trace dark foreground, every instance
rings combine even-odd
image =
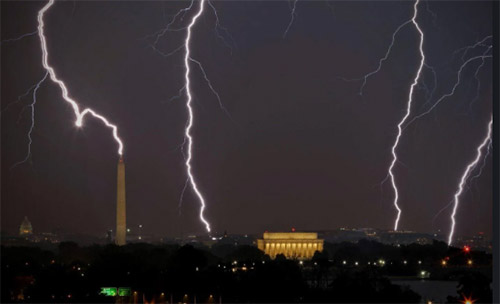
[[[270,302],[389,303],[413,303],[436,300],[424,297],[408,288],[390,282],[401,280],[457,281],[457,291],[446,298],[448,303],[460,303],[466,297],[471,297],[478,303],[488,303],[492,301],[491,280],[491,255],[481,252],[468,252],[436,242],[432,245],[413,245],[396,247],[363,240],[355,244],[350,243],[326,244],[324,253],[317,252],[313,260],[303,262],[288,260],[281,256],[272,261],[254,246],[215,245],[211,248],[173,245],[133,244],[121,247],[112,245],[81,247],[74,243],[61,243],[55,251],[48,251],[35,247],[1,247],[1,302],[48,302],[149,303],[203,303]],[[120,290],[122,297],[108,296],[101,293],[103,287],[111,287],[111,293]]]

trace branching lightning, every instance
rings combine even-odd
[[[491,118],[488,125],[488,131],[486,136],[478,147],[476,151],[477,151],[475,159],[468,164],[461,178],[459,183],[458,188],[454,196],[453,205],[453,211],[450,217],[451,219],[451,227],[450,232],[448,238],[448,245],[452,245],[456,221],[455,218],[456,214],[460,201],[460,197],[464,189],[467,180],[471,173],[479,162],[482,156],[482,150],[489,145],[491,141],[492,125],[492,118]]]
[[[192,171],[192,166],[191,162],[193,157],[193,138],[191,131],[194,124],[194,116],[192,104],[191,73],[190,63],[196,64],[199,68],[208,87],[217,99],[219,106],[226,115],[234,122],[229,112],[223,104],[220,96],[213,86],[201,62],[191,57],[191,51],[190,46],[192,30],[200,17],[204,12],[206,2],[212,10],[215,16],[215,31],[216,37],[222,40],[232,53],[233,47],[224,38],[222,32],[229,37],[234,45],[234,41],[226,28],[222,27],[220,23],[219,16],[215,7],[209,0],[200,0],[198,9],[195,14],[190,20],[188,25],[175,28],[173,27],[177,20],[183,21],[186,14],[193,9],[195,1],[193,0],[188,7],[179,10],[169,22],[165,28],[147,37],[155,37],[150,46],[155,51],[165,57],[171,56],[183,49],[185,50],[184,59],[185,74],[184,75],[184,84],[176,96],[172,97],[169,101],[181,98],[185,93],[186,97],[186,106],[188,113],[188,120],[185,128],[184,141],[182,145],[180,145],[186,166],[187,178],[181,193],[179,201],[179,211],[181,206],[187,186],[190,185],[199,201],[201,206],[199,216],[207,231],[211,231],[209,222],[205,219],[204,214],[206,203],[204,197],[199,189]],[[182,31],[186,29],[186,36],[183,44],[168,53],[162,52],[158,47],[159,40],[168,32],[175,31]]]
[[[478,78],[478,74],[482,67],[484,66],[486,59],[493,57],[487,54],[491,50],[492,46],[484,43],[492,36],[486,36],[486,37],[472,45],[466,46],[454,51],[451,57],[455,56],[461,52],[463,52],[461,59],[462,63],[457,73],[457,78],[451,90],[436,100],[432,106],[422,113],[414,117],[402,128],[404,130],[413,123],[431,112],[444,100],[454,95],[458,87],[461,83],[463,70],[470,64],[477,60],[481,60],[481,64],[477,66],[474,74],[474,78],[477,83],[477,88],[476,95],[470,104],[470,107],[475,102],[479,95],[480,86],[480,82]],[[472,57],[466,60],[465,57],[468,51],[474,49],[479,46],[487,47],[486,51],[481,55]],[[487,156],[489,155],[491,142],[484,157],[482,166],[481,166],[476,175],[469,179],[469,183],[480,176],[485,165]],[[441,213],[454,204],[454,200],[451,200],[449,203],[439,210],[433,218],[433,223]],[[424,107],[431,102],[432,94],[430,96],[425,104],[423,105]],[[467,178],[464,182],[464,186],[467,184]],[[471,173],[476,167],[475,165],[471,170]],[[435,78],[435,73],[433,70],[434,76]]]
[[[405,125],[403,129],[405,129],[415,121],[430,113],[434,109],[445,99],[454,95],[457,88],[460,85],[461,81],[461,76],[464,69],[468,64],[476,60],[480,59],[484,61],[486,58],[490,58],[493,56],[489,55],[482,55],[480,56],[476,56],[469,59],[461,65],[461,66],[457,74],[457,79],[452,89],[449,93],[443,95],[428,109],[422,113],[414,117],[406,124]],[[478,68],[478,70],[482,67],[482,63]]]
[[[200,69],[207,84],[209,88],[216,97],[218,101],[219,105],[219,106],[222,110],[229,118],[234,123],[235,123],[226,107],[223,104],[219,94],[214,88],[211,83],[201,63],[201,62],[198,61],[192,58],[189,58],[189,60],[197,64]]]
[[[10,107],[18,103],[24,98],[30,94],[30,92],[39,86],[39,85],[46,77],[46,75],[36,83],[30,87],[27,91],[22,94],[18,96],[16,100],[9,103],[5,108],[0,111],[0,114],[2,114],[7,111],[8,111]]]
[[[208,232],[211,231],[209,222],[204,217],[204,211],[206,207],[205,201],[203,196],[199,190],[192,172],[192,164],[191,166],[193,139],[191,134],[191,130],[193,126],[193,121],[194,115],[192,105],[192,97],[190,77],[190,67],[189,62],[192,61],[191,55],[190,45],[192,29],[203,12],[206,0],[200,0],[199,8],[196,14],[192,18],[187,28],[186,38],[184,43],[185,49],[184,63],[185,67],[185,86],[187,98],[186,105],[188,112],[188,124],[185,130],[185,136],[187,139],[187,156],[185,163],[189,180],[192,188],[199,200],[201,205],[199,216],[201,221],[203,222]]]
[[[484,156],[482,164],[478,171],[475,175],[470,178],[469,182],[471,182],[475,179],[479,178],[481,175],[485,166],[486,166],[487,159],[490,154],[490,153],[492,146],[492,140],[490,139],[489,143],[486,149],[486,152]]]
[[[42,52],[42,62],[43,66],[48,73],[52,81],[58,85],[62,92],[62,98],[72,106],[76,119],[75,123],[77,127],[81,127],[83,124],[83,120],[87,114],[89,114],[103,122],[108,127],[112,129],[113,136],[119,147],[118,152],[119,156],[123,155],[123,144],[121,139],[119,138],[118,133],[117,126],[111,123],[103,116],[97,113],[93,110],[89,108],[86,108],[81,111],[76,101],[69,96],[68,90],[65,84],[62,80],[58,79],[53,68],[49,65],[48,56],[48,51],[46,39],[44,31],[44,15],[50,8],[54,4],[54,0],[50,0],[38,13],[38,34],[40,39]]]
[[[207,0],[207,2],[211,8],[216,18],[215,29],[216,36],[222,41],[227,48],[229,48],[231,54],[232,56],[233,51],[233,47],[228,43],[224,37],[219,31],[220,28],[231,41],[234,46],[235,42],[228,30],[220,24],[219,16],[215,7],[211,2],[211,1]]]
[[[35,105],[37,101],[37,92],[43,82],[44,82],[48,75],[47,71],[44,76],[33,88],[32,101],[28,106],[31,110],[31,122],[29,130],[27,135],[28,139],[28,146],[27,153],[24,159],[16,163],[10,168],[11,170],[17,166],[28,161],[31,155],[31,149],[32,139],[31,135],[34,128],[35,120]]]
[[[482,60],[481,64],[479,65],[474,74],[474,78],[476,81],[477,85],[476,90],[476,94],[469,106],[470,109],[474,103],[479,99],[480,90],[481,86],[481,83],[479,79],[479,75],[478,75],[482,67],[484,66],[486,57],[485,56]],[[484,57],[492,48],[492,45],[491,44],[483,54]]]
[[[476,69],[474,77],[477,83],[477,88],[476,95],[470,105],[478,98],[480,87],[478,76],[479,71],[484,65],[486,59],[493,57],[487,54],[492,46],[485,43],[492,37],[490,35],[472,45],[467,46],[457,50],[452,54],[452,58],[456,55],[462,53],[462,64],[457,74],[457,79],[450,92],[440,97],[426,110],[422,113],[414,117],[408,122],[411,114],[411,109],[413,101],[413,95],[414,89],[419,82],[424,67],[432,71],[434,83],[431,90],[423,83],[421,84],[426,91],[426,101],[423,107],[425,107],[432,102],[433,96],[437,86],[437,76],[434,68],[425,63],[425,55],[423,51],[424,34],[416,20],[418,11],[419,0],[416,0],[414,7],[414,14],[411,19],[401,24],[393,33],[391,42],[384,56],[380,60],[376,69],[362,77],[357,79],[343,79],[347,81],[362,81],[359,93],[361,95],[369,77],[377,73],[381,70],[382,65],[388,58],[394,45],[396,37],[403,27],[411,23],[415,26],[420,35],[420,43],[419,47],[420,55],[420,65],[417,72],[410,89],[407,105],[406,113],[398,125],[398,133],[391,150],[392,154],[392,161],[389,167],[387,176],[382,183],[390,178],[394,194],[394,198],[393,203],[398,213],[394,225],[394,230],[398,230],[399,222],[402,211],[398,203],[399,195],[397,186],[393,170],[395,166],[399,162],[396,151],[404,130],[411,124],[418,119],[428,114],[445,99],[455,94],[456,88],[460,85],[461,81],[462,72],[467,65],[477,60],[481,60],[481,64]],[[481,55],[472,57],[466,60],[465,59],[469,51],[470,51],[480,46],[485,46],[489,48]],[[479,176],[484,166],[484,162],[477,175]],[[459,204],[457,196],[455,199],[455,205]],[[438,214],[447,208],[453,201],[445,207]],[[465,179],[461,185],[462,188],[467,180]],[[434,22],[435,22],[435,14],[432,14]],[[475,165],[469,169],[475,168]],[[453,225],[455,223],[453,217]],[[428,5],[427,10],[429,11]]]
[[[420,35],[419,50],[421,57],[419,67],[413,82],[410,88],[407,104],[406,114],[398,124],[397,126],[398,132],[396,139],[391,149],[392,153],[393,159],[389,167],[388,172],[394,192],[394,198],[393,202],[394,206],[397,210],[397,216],[394,225],[394,230],[397,231],[400,218],[402,210],[399,206],[398,202],[399,198],[398,188],[397,187],[393,170],[398,160],[396,150],[399,144],[399,141],[403,131],[402,127],[405,123],[411,113],[411,109],[413,96],[413,92],[415,87],[418,83],[425,61],[425,55],[423,51],[424,35],[419,25],[416,20],[418,12],[418,8],[419,0],[417,0],[414,5],[414,14],[411,20]]]
[[[287,27],[284,32],[283,37],[283,39],[285,39],[288,32],[293,24],[293,23],[295,19],[296,13],[296,8],[298,0],[293,0],[292,4],[290,20]]]
[[[475,175],[471,177],[468,181],[469,185],[474,179],[476,179],[480,177],[485,166],[492,146],[492,141],[490,137],[489,143],[487,147],[486,152],[483,158],[483,161],[481,166]],[[452,199],[452,200],[437,212],[433,218],[433,223],[438,218],[441,213],[454,204],[454,199]],[[477,163],[475,166],[471,168],[469,176],[477,167]],[[465,180],[464,183],[464,187],[466,186],[467,180]]]
[[[407,25],[413,22],[413,19],[410,19],[401,24],[393,33],[392,37],[391,42],[384,56],[379,61],[377,68],[371,72],[368,73],[363,76],[364,77],[352,79],[341,78],[342,80],[350,82],[355,81],[361,81],[362,79],[362,84],[360,88],[360,90],[358,94],[362,96],[364,88],[366,85],[368,78],[379,72],[381,69],[383,64],[388,58],[394,45],[396,38],[397,35],[401,30],[403,28]]]

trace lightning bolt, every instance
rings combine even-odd
[[[477,173],[469,179],[468,183],[470,184],[473,180],[479,178],[481,175],[484,168],[492,146],[492,142],[490,138],[485,155],[484,155],[482,164]],[[454,199],[453,199],[449,201],[449,203],[439,210],[433,218],[433,223],[434,223],[441,213],[445,211],[446,209],[454,204]],[[475,166],[471,169],[471,173],[472,173],[477,166]],[[466,185],[465,183],[464,186]]]
[[[474,78],[476,81],[477,85],[476,90],[476,94],[474,98],[470,104],[469,107],[470,109],[474,103],[479,99],[480,90],[481,86],[481,83],[478,75],[481,69],[484,65],[486,61],[485,62],[486,57],[484,58],[482,58],[482,62],[481,63],[476,70],[474,74]],[[483,54],[484,55],[486,55],[492,48],[491,44]]]
[[[18,96],[16,100],[9,103],[5,108],[0,111],[0,114],[2,114],[7,111],[12,106],[18,103],[24,98],[29,95],[31,91],[35,89],[35,88],[43,81],[41,80],[46,78],[46,74],[40,81],[31,86],[27,91],[22,94]],[[22,115],[22,112],[21,113]]]
[[[36,35],[38,32],[38,30],[35,31],[21,35],[19,37],[8,39],[2,40],[0,43],[0,45],[11,42],[13,42],[21,40],[24,38]]]
[[[230,39],[233,45],[237,45],[236,44],[232,36],[227,29],[227,28],[223,27],[220,23],[219,17],[216,9],[212,2],[207,0],[207,2],[211,8],[214,14],[216,19],[215,26],[215,31],[216,35],[224,44],[230,51],[231,56],[233,52],[233,48],[230,43],[229,44],[219,30],[220,29],[224,32],[226,36]]]
[[[479,59],[483,60],[483,62],[478,68],[476,71],[476,75],[478,70],[484,65],[484,61],[486,58],[490,58],[493,56],[489,55],[479,55],[481,56],[476,56],[469,59],[462,64],[457,74],[457,79],[451,91],[441,96],[429,109],[418,115],[417,115],[410,120],[404,127],[404,129],[405,129],[415,121],[419,119],[428,114],[434,109],[445,99],[454,95],[457,88],[460,85],[461,81],[461,76],[464,69],[468,64],[474,61]]]
[[[427,64],[425,64],[424,67],[431,71],[433,79],[433,83],[432,90],[431,89],[430,91],[425,82],[425,73],[422,81],[422,85],[426,92],[426,100],[427,100],[423,105],[423,107],[427,106],[432,100],[435,92],[437,88],[437,75],[435,70],[434,67],[431,66]]]
[[[490,154],[491,146],[492,148],[492,143],[491,138],[487,147],[486,152],[484,156],[482,164],[478,171],[475,175],[470,178],[469,182],[471,182],[475,179],[479,178],[481,175],[484,168],[486,164],[487,159]]]
[[[414,5],[414,14],[411,20],[415,27],[419,33],[420,37],[419,48],[420,58],[420,63],[416,74],[412,84],[411,83],[407,104],[406,113],[397,126],[398,132],[394,143],[392,147],[391,152],[393,158],[391,163],[388,169],[388,174],[390,177],[391,182],[394,193],[394,197],[393,204],[397,211],[397,216],[394,225],[394,230],[397,231],[400,218],[402,211],[398,203],[399,197],[398,189],[396,184],[395,177],[393,170],[398,160],[396,150],[403,132],[402,126],[404,125],[411,113],[411,109],[413,98],[413,92],[415,87],[418,83],[425,61],[425,55],[423,51],[424,35],[419,25],[416,20],[418,12],[418,8],[419,0],[417,0]],[[399,29],[406,24],[403,24]]]
[[[189,181],[192,188],[199,200],[201,206],[199,214],[200,219],[206,227],[207,232],[211,231],[209,222],[204,217],[204,211],[206,207],[205,200],[198,187],[192,172],[192,166],[191,162],[192,158],[192,153],[193,139],[191,134],[191,130],[194,124],[193,120],[194,116],[192,105],[192,97],[190,77],[190,71],[191,73],[189,62],[192,61],[191,55],[190,45],[192,30],[198,19],[203,13],[206,0],[200,0],[200,2],[198,10],[191,20],[187,28],[187,32],[184,44],[185,50],[184,62],[185,68],[185,86],[187,98],[186,101],[186,107],[188,111],[188,123],[185,130],[185,138],[187,138],[187,155],[185,162]]]
[[[393,33],[392,35],[391,42],[384,56],[379,60],[378,65],[376,69],[366,74],[362,77],[361,78],[349,79],[340,77],[342,80],[350,82],[355,81],[361,81],[362,79],[362,84],[360,87],[359,95],[362,96],[364,88],[366,85],[368,78],[379,72],[381,69],[383,64],[388,58],[395,43],[397,34],[407,25],[413,22],[416,23],[411,19],[410,19],[401,24]]]
[[[292,4],[290,20],[286,29],[283,35],[283,39],[285,39],[288,32],[293,24],[296,14],[296,7],[298,0],[293,0]]]
[[[217,99],[220,108],[230,119],[234,123],[230,114],[223,104],[219,94],[213,86],[201,62],[191,57],[191,52],[190,45],[193,28],[204,11],[206,2],[213,12],[215,17],[215,33],[217,38],[222,40],[232,53],[232,46],[224,38],[222,32],[235,44],[227,29],[221,26],[218,14],[214,5],[209,0],[200,0],[198,9],[194,15],[190,20],[188,25],[176,28],[173,27],[177,20],[183,21],[186,14],[193,9],[194,5],[194,0],[192,0],[189,6],[178,11],[163,29],[144,38],[155,37],[154,41],[150,45],[153,50],[165,57],[172,55],[183,49],[185,50],[184,59],[185,74],[184,75],[184,84],[176,96],[172,97],[169,101],[181,98],[185,93],[186,97],[186,108],[188,112],[188,117],[184,134],[184,141],[180,146],[184,159],[186,168],[187,178],[181,193],[179,201],[179,212],[188,186],[191,186],[200,203],[200,207],[199,218],[209,233],[211,230],[209,222],[205,219],[204,214],[206,207],[206,202],[197,184],[192,170],[193,148],[193,138],[191,131],[194,125],[194,116],[192,104],[192,91],[190,78],[191,74],[190,62],[196,64],[201,72],[204,79],[208,87]],[[158,47],[159,40],[168,32],[173,31],[182,31],[186,29],[186,36],[183,44],[168,53],[161,51]]]
[[[31,110],[31,122],[29,130],[27,135],[28,139],[28,146],[27,153],[24,159],[16,163],[10,168],[11,170],[17,166],[28,161],[31,155],[31,149],[32,139],[31,135],[34,128],[35,120],[35,105],[37,101],[37,92],[43,82],[44,82],[48,75],[47,71],[44,76],[33,88],[32,101],[28,106]]]
[[[388,59],[396,40],[396,37],[404,27],[412,23],[417,31],[418,31],[420,39],[419,43],[420,63],[413,81],[410,87],[409,94],[406,104],[407,104],[405,115],[402,118],[397,125],[397,135],[391,149],[392,160],[388,168],[388,173],[381,184],[390,179],[394,194],[393,205],[397,211],[397,215],[394,224],[394,230],[397,232],[402,211],[398,203],[399,199],[399,194],[393,170],[397,162],[400,163],[396,151],[403,133],[403,126],[411,114],[411,110],[413,99],[413,92],[419,81],[424,67],[428,67],[433,73],[435,78],[435,73],[434,69],[425,63],[425,55],[423,51],[424,34],[417,21],[416,20],[418,13],[418,7],[420,0],[416,0],[413,6],[413,16],[408,20],[399,25],[393,33],[392,36],[391,41],[384,55],[379,61],[376,69],[364,75],[363,77],[354,79],[339,78],[345,81],[362,81],[358,95],[362,96],[366,85],[368,78],[374,75],[380,71],[384,62]],[[435,86],[429,95],[431,96],[434,92]]]
[[[102,121],[107,127],[112,129],[113,136],[118,145],[118,154],[123,156],[123,144],[121,139],[119,138],[118,133],[117,126],[110,123],[107,119],[90,108],[86,108],[81,111],[76,101],[69,96],[68,90],[65,84],[62,80],[58,79],[54,70],[49,64],[48,55],[48,51],[44,29],[45,26],[44,21],[44,14],[51,8],[55,1],[54,0],[50,0],[38,13],[38,33],[40,40],[42,52],[42,65],[49,75],[51,80],[58,85],[62,92],[62,96],[65,101],[70,104],[76,117],[75,125],[80,128],[83,124],[83,120],[87,114],[88,114]]]
[[[492,36],[486,36],[486,37],[472,45],[466,46],[454,51],[450,57],[453,57],[462,52],[462,64],[458,70],[457,74],[457,78],[451,90],[437,99],[435,103],[426,111],[416,116],[405,125],[403,129],[404,130],[417,120],[428,114],[440,104],[444,100],[454,95],[457,88],[461,83],[463,70],[467,67],[466,66],[475,61],[480,59],[481,63],[475,70],[474,77],[477,82],[477,88],[476,95],[470,105],[470,107],[479,96],[480,84],[478,77],[478,73],[484,65],[487,58],[491,58],[493,56],[487,54],[493,46],[484,44]],[[465,60],[466,53],[479,46],[484,46],[488,48],[486,50],[482,55],[469,58],[470,59]],[[489,155],[490,151],[491,141],[488,147],[487,152],[483,160],[483,163],[477,174],[470,179],[469,182],[480,176],[485,165],[487,156]],[[433,218],[433,224],[439,215],[454,203],[453,198],[449,203],[439,210]],[[434,87],[427,102],[422,106],[425,106],[431,102],[432,96],[436,86]],[[434,70],[432,70],[435,78],[436,76]],[[435,80],[435,84],[436,85],[436,77]]]
[[[450,215],[451,221],[451,225],[450,232],[448,238],[448,245],[451,245],[453,241],[453,238],[456,222],[455,218],[458,207],[460,203],[460,197],[464,189],[467,180],[471,173],[479,162],[482,156],[482,150],[491,143],[492,123],[493,121],[491,117],[488,126],[488,131],[486,136],[476,150],[476,155],[475,159],[468,164],[465,170],[462,175],[456,192],[454,195],[453,206],[453,210],[451,216]]]
[[[423,67],[428,69],[433,73],[434,85],[430,91],[424,83],[422,84],[426,92],[426,97],[427,101],[424,106],[431,102],[434,93],[437,86],[437,79],[435,69],[425,63],[425,55],[423,51],[423,46],[424,34],[416,20],[418,12],[418,8],[419,0],[414,3],[414,14],[411,19],[401,24],[393,33],[391,42],[384,56],[379,61],[377,68],[373,71],[361,78],[350,80],[349,81],[363,80],[359,94],[362,95],[368,78],[380,71],[383,63],[388,57],[392,49],[395,42],[396,36],[406,24],[413,23],[420,35],[420,43],[419,48],[421,59],[419,68],[410,89],[407,105],[406,113],[397,126],[398,130],[398,134],[392,147],[391,152],[393,158],[388,170],[388,174],[382,183],[390,178],[392,187],[394,192],[394,197],[393,204],[397,211],[397,216],[394,225],[394,230],[398,229],[399,222],[402,211],[398,203],[399,199],[399,194],[393,170],[395,166],[399,161],[396,153],[399,142],[404,130],[416,120],[428,114],[445,99],[455,94],[456,88],[460,85],[462,72],[465,67],[470,63],[481,58],[482,62],[476,69],[475,78],[478,83],[477,91],[479,88],[479,81],[477,77],[479,71],[484,64],[486,58],[490,58],[492,56],[487,54],[491,47],[491,45],[482,56],[476,56],[469,59],[464,62],[467,52],[479,46],[488,46],[484,43],[492,36],[488,36],[472,45],[457,50],[453,53],[452,57],[462,52],[462,64],[457,74],[457,80],[450,92],[440,97],[429,109],[407,122],[410,117],[414,88],[419,82]],[[447,208],[445,207],[440,212]]]

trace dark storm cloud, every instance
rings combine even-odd
[[[398,120],[402,117],[408,90],[418,64],[417,33],[411,26],[402,30],[390,56],[379,73],[368,81],[363,97],[358,96],[359,83],[341,81],[338,77],[357,78],[374,69],[386,50],[394,29],[411,16],[413,2],[332,2],[333,10],[324,2],[298,2],[296,19],[285,40],[281,38],[290,18],[288,2],[223,2],[215,2],[220,18],[235,40],[233,55],[213,32],[214,16],[208,9],[193,32],[193,58],[200,60],[233,120],[224,114],[196,66],[192,66],[195,115],[194,169],[208,205],[207,216],[216,231],[251,233],[295,227],[302,229],[331,229],[343,226],[391,228],[395,214],[389,184],[379,185],[385,177]],[[45,16],[51,64],[70,89],[70,94],[82,104],[96,109],[118,125],[126,147],[128,226],[143,224],[145,232],[169,235],[204,231],[198,220],[198,201],[187,191],[180,217],[177,204],[186,178],[180,148],[187,113],[182,99],[168,101],[183,85],[182,52],[164,59],[150,48],[144,37],[163,27],[184,2],[123,2],[58,2]],[[75,129],[72,110],[63,101],[56,85],[46,81],[38,93],[32,162],[9,171],[9,167],[25,155],[28,112],[18,121],[20,105],[2,114],[2,229],[14,231],[26,214],[39,232],[59,227],[74,232],[100,234],[114,225],[117,149],[109,131],[97,121],[88,119],[83,129]],[[469,111],[475,88],[471,67],[457,95],[445,101],[435,111],[406,130],[399,149],[401,162],[396,170],[401,193],[402,228],[423,231],[448,228],[446,213],[433,223],[432,216],[452,199],[459,177],[484,134],[491,109],[491,61],[481,70],[481,97]],[[438,15],[435,22],[422,1],[419,16],[424,32],[427,63],[438,69],[438,96],[448,91],[456,76],[457,62],[445,64],[454,50],[491,34],[491,2],[429,2],[429,8]],[[44,75],[37,36],[2,46],[2,109]],[[491,158],[483,174],[465,194],[458,216],[460,233],[491,232]],[[36,14],[45,2],[2,2],[2,39],[36,30]],[[170,33],[158,44],[163,51],[173,50],[181,45],[184,32]],[[424,90],[417,90],[415,111],[424,103]]]

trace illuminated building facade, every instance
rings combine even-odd
[[[318,239],[318,234],[309,232],[265,232],[263,235],[263,239],[258,239],[257,244],[258,248],[263,251],[273,259],[279,254],[283,254],[286,258],[293,259],[301,259],[299,260],[311,259],[316,251],[323,252],[324,239]]]
[[[25,215],[24,219],[21,224],[19,230],[19,235],[21,236],[25,236],[32,235],[33,233],[32,225],[31,224],[27,217]]]

